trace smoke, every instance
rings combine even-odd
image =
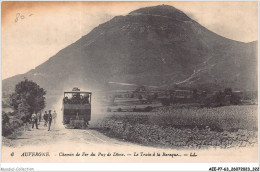
[[[58,128],[64,128],[64,126],[62,122],[63,119],[62,106],[63,97],[61,95],[58,99],[58,101],[51,106],[50,105],[52,112],[55,110],[57,114],[56,123],[55,125],[54,121],[53,119],[52,125],[53,127]]]
[[[106,107],[100,102],[102,98],[102,93],[100,92],[93,92],[92,98],[93,96],[92,103],[92,109],[91,120],[90,122],[91,126],[94,126],[95,124],[96,123],[103,119],[103,118],[107,116],[106,109]]]

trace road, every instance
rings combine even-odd
[[[49,143],[47,144],[52,144],[60,142],[71,142],[72,144],[76,143],[77,144],[101,144],[108,143],[113,145],[120,144],[130,144],[130,143],[119,141],[115,139],[110,138],[95,130],[90,128],[86,129],[67,129],[62,125],[57,125],[52,124],[51,129],[51,131],[48,131],[48,127],[44,127],[44,123],[42,120],[38,128],[40,129],[32,128],[31,129],[31,125],[26,128],[26,131],[22,130],[9,137],[10,140],[12,140],[12,147],[16,148],[27,146],[39,146]]]

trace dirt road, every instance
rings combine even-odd
[[[66,129],[64,126],[55,124],[57,125],[52,124],[51,129],[51,131],[48,131],[48,127],[44,127],[44,121],[40,122],[39,129],[33,128],[31,128],[31,124],[24,132],[23,127],[18,131],[12,135],[6,138],[11,141],[11,145],[9,146],[16,148],[27,146],[40,146],[44,145],[49,144],[49,145],[58,143],[59,142],[69,142],[73,144],[75,143],[78,144],[96,144],[109,143],[110,145],[125,144],[127,145],[131,143],[119,141],[115,139],[110,138],[102,134],[97,131],[90,128],[86,129]]]

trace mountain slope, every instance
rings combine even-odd
[[[3,81],[3,89],[6,93],[12,91],[16,83],[26,77],[37,82],[49,92],[61,92],[65,89],[70,89],[75,86],[91,90],[105,89],[108,82],[116,82],[165,87],[181,86],[196,87],[203,85],[211,84],[225,87],[229,86],[233,88],[244,90],[257,90],[257,42],[245,43],[234,41],[220,36],[208,30],[174,7],[162,5],[158,6],[139,9],[130,13],[125,16],[118,16],[107,22],[95,28],[88,34],[69,46],[60,51],[44,63],[27,73],[9,78]]]

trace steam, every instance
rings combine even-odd
[[[57,114],[56,123],[55,125],[53,120],[52,122],[52,126],[55,128],[65,128],[62,122],[63,118],[62,104],[63,98],[62,96],[61,96],[56,103],[51,106],[52,114],[54,110],[55,110]]]

